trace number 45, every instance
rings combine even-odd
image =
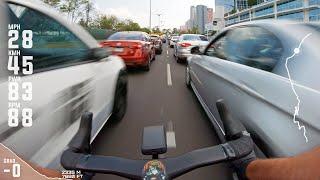
[[[33,61],[33,56],[23,56],[22,59],[22,67],[23,67],[22,71],[24,75],[29,75],[33,74],[33,66],[32,59]],[[8,69],[9,71],[13,71],[15,75],[18,75],[20,69],[18,61],[18,56],[9,56],[8,65]]]

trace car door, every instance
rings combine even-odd
[[[224,85],[220,83],[224,80],[218,77],[219,74],[213,74],[218,71],[216,71],[217,65],[214,64],[215,61],[225,61],[226,57],[224,50],[224,46],[226,45],[226,39],[227,31],[217,37],[214,41],[210,43],[206,49],[204,54],[200,55],[194,55],[190,65],[190,76],[191,78],[201,103],[204,107],[207,114],[214,125],[216,131],[221,141],[224,141],[224,132],[222,123],[219,116],[217,116],[217,112],[215,107],[215,103],[219,98],[219,91],[223,91]]]
[[[23,157],[45,167],[59,168],[60,162],[60,154],[67,145],[76,132],[79,126],[79,118],[84,111],[90,111],[95,114],[93,125],[97,129],[103,122],[112,109],[113,97],[114,89],[116,76],[108,64],[113,62],[106,60],[99,62],[91,59],[92,51],[75,33],[55,19],[44,14],[46,12],[36,10],[23,5],[13,4],[8,4],[8,10],[10,23],[20,24],[22,29],[29,29],[33,31],[33,47],[29,49],[20,48],[21,54],[26,55],[33,56],[34,75],[21,76],[21,82],[31,82],[33,97],[31,102],[20,102],[24,105],[33,110],[33,123],[32,127],[26,128],[21,126],[14,128],[8,128],[7,116],[2,116],[1,121],[1,133],[0,131],[1,142]],[[1,84],[1,94],[7,94],[8,82]],[[100,111],[104,108],[104,117],[100,117],[100,122],[97,121]],[[2,110],[1,114],[6,115],[7,108]],[[105,108],[108,104],[109,108]]]
[[[264,28],[255,26],[242,26],[231,30],[225,35],[215,40],[212,44],[212,49],[208,48],[199,63],[198,78],[203,84],[198,88],[202,99],[210,111],[218,120],[219,116],[215,104],[217,100],[223,99],[230,110],[231,115],[237,119],[242,121],[254,138],[259,147],[269,156],[286,156],[296,154],[313,146],[316,141],[313,141],[306,146],[297,146],[292,143],[293,138],[298,143],[304,142],[304,136],[295,125],[292,121],[293,114],[290,110],[294,109],[295,100],[288,78],[272,73],[273,69],[279,61],[285,61],[283,54],[284,49],[280,40],[271,32]],[[224,46],[219,46],[219,41],[224,38]],[[290,134],[290,139],[282,135],[285,132]],[[301,94],[303,91],[301,87],[297,87]]]

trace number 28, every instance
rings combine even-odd
[[[32,48],[33,44],[32,37],[33,39],[33,34],[32,30],[24,30],[22,33],[22,47],[27,49],[28,48]],[[8,36],[10,37],[8,41],[8,48],[11,49],[18,49],[20,45],[16,44],[13,43],[19,39],[19,31],[17,30],[9,30],[8,32]]]

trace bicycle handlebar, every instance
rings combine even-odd
[[[234,137],[236,134],[238,138],[227,143],[192,151],[176,157],[160,159],[156,160],[165,167],[165,174],[167,179],[172,179],[193,170],[198,168],[223,162],[237,160],[250,154],[253,150],[253,142],[249,133],[247,133],[242,125],[240,126],[229,116],[226,108],[222,102],[218,102],[217,104],[219,112],[222,111],[222,119],[229,123],[225,128],[228,129],[229,135]],[[108,174],[112,174],[131,179],[143,179],[143,169],[150,160],[134,160],[110,156],[106,156],[90,155],[90,138],[92,119],[92,113],[87,112],[82,116],[79,130],[69,145],[69,149],[63,152],[61,159],[61,164],[65,169],[74,170],[80,170],[86,172]]]

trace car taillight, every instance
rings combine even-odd
[[[106,42],[100,42],[100,44],[99,42],[100,46],[105,47],[106,46],[110,46],[110,44]]]
[[[133,49],[142,49],[143,45],[142,47],[142,44],[135,44],[130,47]]]
[[[192,45],[189,43],[180,43],[178,44],[182,47],[188,47]]]

